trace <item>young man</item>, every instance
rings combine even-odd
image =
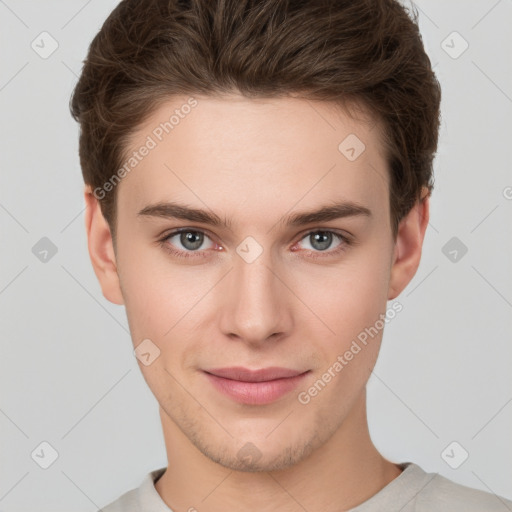
[[[165,511],[359,511],[512,511],[511,500],[463,486],[410,462],[393,463],[380,455],[369,436],[366,413],[366,385],[378,356],[384,324],[400,310],[399,295],[416,273],[428,221],[433,159],[438,143],[440,89],[423,46],[416,22],[398,2],[386,0],[292,2],[276,0],[123,0],[108,18],[91,45],[71,102],[72,114],[81,125],[80,156],[85,183],[86,221],[89,253],[104,296],[113,303],[125,305],[135,352],[145,379],[159,404],[169,466],[150,472],[139,486],[102,509],[106,512]]]

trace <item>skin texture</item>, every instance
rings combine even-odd
[[[85,189],[88,247],[93,267],[105,297],[113,303],[125,305],[134,347],[148,338],[160,349],[160,355],[149,365],[138,364],[159,405],[169,465],[155,487],[172,510],[225,511],[336,511],[349,509],[367,500],[400,474],[400,468],[380,455],[369,437],[366,413],[366,385],[376,361],[383,333],[381,329],[307,405],[299,402],[297,395],[314,384],[350,347],[358,334],[374,324],[411,280],[418,267],[429,214],[428,195],[403,219],[395,242],[391,233],[387,166],[380,143],[380,125],[369,119],[353,119],[329,104],[296,98],[250,99],[234,94],[221,98],[195,96],[199,104],[118,184],[118,236],[115,252],[109,228],[89,187]],[[206,379],[203,369],[241,365],[252,369],[279,366],[310,372],[300,387],[271,404],[243,405],[218,392]],[[319,208],[335,201],[351,201],[371,209],[372,216],[353,216],[293,228],[279,222],[287,215]],[[173,201],[210,212],[231,221],[231,229],[197,222],[136,215],[144,207],[162,201]],[[156,110],[134,134],[130,149],[139,149],[153,129],[189,98],[184,96],[170,99]],[[181,226],[205,233],[199,252],[180,242],[179,234],[160,244],[158,240]],[[365,143],[365,150],[355,161],[349,161],[337,147],[351,133]],[[236,253],[237,246],[249,235],[257,241],[263,252],[250,264]],[[334,236],[324,251],[311,235],[315,230],[350,235],[353,243],[348,245]],[[248,443],[254,444],[253,457],[240,457],[238,453]],[[166,246],[193,256],[182,259],[167,252]],[[346,244],[342,252],[333,253],[341,245]]]

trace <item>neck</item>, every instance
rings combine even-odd
[[[400,474],[401,468],[382,457],[373,444],[369,435],[366,412],[366,393],[364,392],[341,426],[327,442],[300,462],[284,470],[264,472],[245,472],[232,470],[214,462],[195,447],[164,411],[160,410],[169,465],[154,487],[167,505],[174,510],[199,510],[203,512],[217,512],[240,509],[250,512],[271,512],[278,510],[286,512],[311,511],[337,512],[350,509],[370,498]]]

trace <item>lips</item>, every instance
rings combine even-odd
[[[229,368],[221,368],[205,370],[207,373],[228,379],[246,382],[261,382],[294,377],[305,372],[291,369],[279,367],[269,367],[256,370],[252,370],[242,367],[231,367]]]
[[[241,367],[226,368],[203,370],[204,374],[215,389],[222,394],[239,403],[253,406],[268,404],[285,397],[302,382],[309,370],[303,372],[291,369],[278,367],[270,367],[257,370],[252,370]]]

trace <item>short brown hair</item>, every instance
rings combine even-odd
[[[105,185],[124,161],[130,136],[162,102],[177,94],[200,94],[209,95],[237,92],[249,97],[276,97],[299,93],[305,98],[332,102],[337,105],[362,104],[374,119],[382,122],[384,143],[389,170],[391,225],[395,238],[399,223],[420,197],[422,187],[433,188],[432,164],[437,147],[440,118],[441,89],[424,48],[417,23],[418,13],[409,11],[396,0],[122,0],[109,16],[91,43],[81,74],[70,101],[71,114],[80,124],[79,154],[84,181],[95,189]],[[117,186],[100,200],[102,212],[109,225],[115,243]]]

